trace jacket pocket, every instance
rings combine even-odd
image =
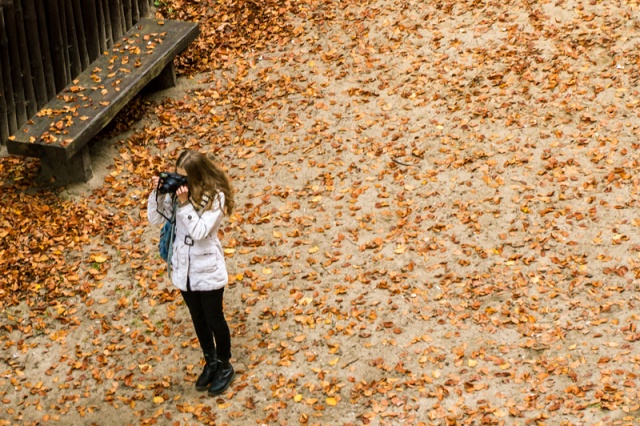
[[[194,272],[213,272],[218,269],[217,258],[215,251],[210,252],[193,254],[192,253],[191,260],[190,270]]]

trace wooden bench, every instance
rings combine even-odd
[[[183,51],[199,34],[198,24],[168,20],[158,20],[145,18],[141,20],[105,53],[95,61],[70,84],[33,117],[7,141],[7,151],[12,154],[41,158],[41,176],[48,180],[55,179],[55,185],[62,185],[78,181],[88,181],[92,176],[92,171],[88,143],[100,130],[104,128],[129,101],[147,85],[158,91],[176,85],[174,57]]]

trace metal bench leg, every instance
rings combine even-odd
[[[62,151],[46,152],[44,157],[41,158],[41,167],[40,174],[43,179],[50,182],[51,178],[55,179],[54,185],[61,186],[80,181],[85,182],[89,181],[93,176],[89,151],[89,147],[85,145],[81,150],[74,155],[71,159],[67,160]]]

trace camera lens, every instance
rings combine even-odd
[[[159,194],[176,193],[177,189],[186,184],[187,184],[187,177],[174,173],[162,172],[159,176],[158,188],[157,190]]]

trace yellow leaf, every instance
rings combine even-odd
[[[226,248],[223,250],[225,254],[231,254],[235,253],[235,249],[233,248]]]
[[[298,394],[294,396],[294,400],[295,402],[299,402],[302,401],[303,397],[301,394]]]
[[[469,359],[467,363],[469,367],[474,367],[479,363],[475,360]]]
[[[262,271],[263,274],[266,275],[270,275],[272,272],[273,271],[269,268],[264,268]]]
[[[50,335],[50,339],[54,341],[60,340],[66,336],[68,332],[68,330],[63,329],[61,330],[56,331]]]
[[[280,232],[274,231],[273,232],[273,236],[274,238],[278,238],[278,239],[282,237],[282,234]]]
[[[319,247],[317,246],[315,246],[311,248],[307,251],[311,254],[315,253],[319,251]]]
[[[93,257],[93,261],[97,263],[103,263],[108,259],[105,256],[101,255],[97,255]]]
[[[318,195],[318,196],[313,197],[311,201],[313,203],[318,203],[320,200],[321,202],[322,196]]]
[[[335,406],[337,405],[337,401],[336,399],[332,397],[328,397],[326,400],[327,405],[331,406]]]
[[[336,365],[339,360],[339,358],[336,358],[332,360],[329,363],[329,365],[333,366]]]
[[[160,404],[164,402],[164,400],[161,396],[157,396],[153,398],[153,402],[156,404]]]
[[[439,370],[433,370],[432,372],[432,376],[437,379],[438,378],[439,378],[441,374]]]
[[[144,373],[147,373],[152,371],[152,366],[148,364],[139,364],[138,366],[140,370]]]
[[[401,254],[405,252],[406,251],[406,247],[402,245],[398,245],[396,249],[393,251],[397,254]]]

